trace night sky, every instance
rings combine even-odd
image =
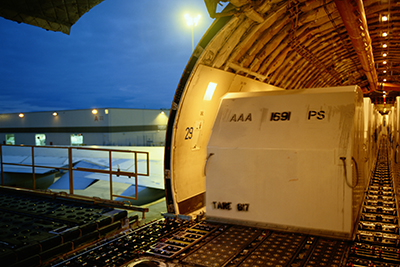
[[[208,14],[203,0],[105,0],[85,14],[72,26],[70,36],[60,32],[47,31],[41,28],[0,18],[0,113],[8,113],[96,108],[144,108],[151,109],[170,108],[175,91],[184,69],[192,53],[191,28],[185,24],[184,13],[201,14],[201,19],[194,32],[195,46],[213,21]]]

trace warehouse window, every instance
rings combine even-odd
[[[46,135],[44,134],[36,134],[35,137],[35,145],[38,146],[45,146],[46,144]]]
[[[71,134],[70,139],[72,147],[73,145],[78,146],[83,145],[83,135],[81,134]]]
[[[6,144],[9,145],[15,145],[15,138],[14,134],[6,134]]]

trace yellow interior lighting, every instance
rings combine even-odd
[[[210,101],[212,98],[217,85],[217,83],[210,82],[208,85],[206,92],[204,96],[203,100]]]

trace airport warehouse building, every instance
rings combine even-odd
[[[108,108],[100,108],[98,109],[68,110],[61,111],[0,114],[0,141],[4,144],[23,145],[101,145],[124,146],[164,146],[166,127],[170,110],[158,109],[130,109]]]

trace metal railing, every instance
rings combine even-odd
[[[149,152],[142,152],[126,150],[110,149],[86,147],[43,146],[21,145],[12,145],[0,144],[0,161],[1,181],[1,185],[5,187],[4,180],[4,165],[13,166],[17,166],[32,167],[32,189],[36,190],[36,183],[35,168],[43,168],[50,169],[65,170],[69,172],[69,194],[74,195],[73,174],[74,171],[79,171],[105,174],[109,174],[110,201],[115,204],[114,197],[118,197],[133,200],[138,200],[138,176],[149,176]],[[73,158],[73,150],[86,151],[108,152],[108,169],[100,169],[76,167],[74,165]],[[42,165],[35,164],[35,149],[56,149],[67,150],[68,154],[68,164],[63,165],[62,167],[58,166]],[[4,162],[3,153],[4,147],[23,148],[30,148],[31,164],[21,163]],[[125,176],[131,178],[132,176],[135,180],[134,184],[135,188],[135,197],[118,195],[113,193],[113,175],[118,177]],[[134,170],[133,172],[125,171],[121,171],[118,166],[117,170],[113,170],[112,159],[112,153],[123,153],[132,154]],[[146,172],[138,172],[138,155],[144,155],[146,167]],[[134,207],[133,210],[142,211],[144,216],[144,212],[148,212],[147,208]],[[99,199],[94,197],[93,197],[93,199]]]

